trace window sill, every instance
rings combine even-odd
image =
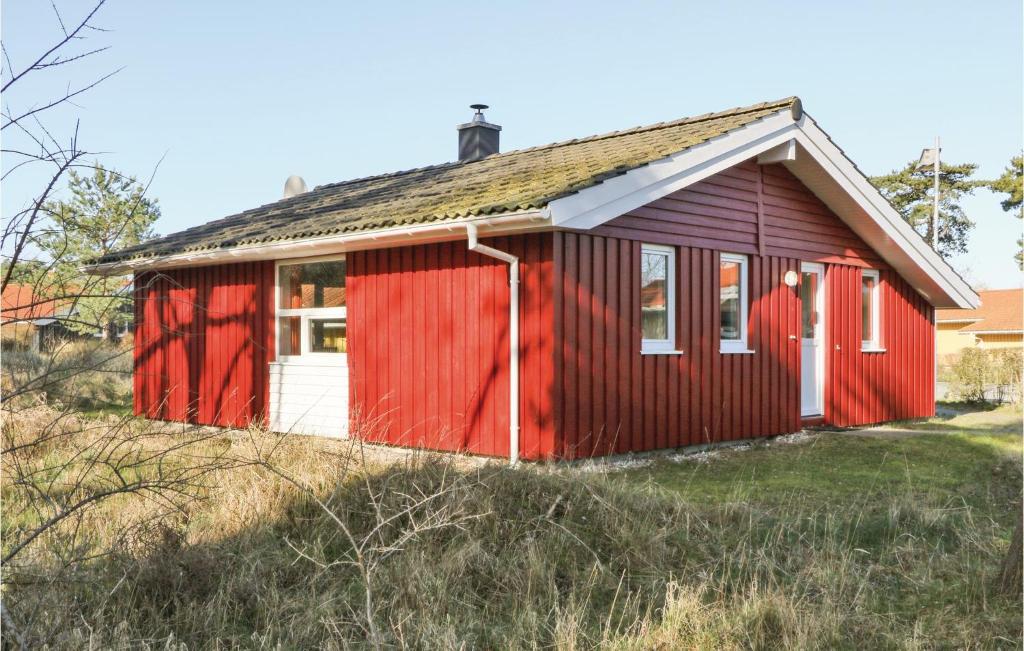
[[[326,356],[319,356],[312,354],[301,356],[282,357],[270,362],[269,366],[319,366],[334,367],[347,366],[347,353],[339,353]]]
[[[876,347],[862,347],[861,350],[862,353],[885,353],[888,351],[884,348]]]
[[[640,354],[643,356],[652,355],[685,355],[684,351],[680,350],[641,350]]]
[[[720,349],[720,354],[755,354],[755,351],[750,349],[724,348]]]

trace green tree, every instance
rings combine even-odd
[[[127,289],[131,280],[128,276],[84,277],[81,271],[82,265],[95,258],[142,242],[154,236],[151,225],[161,216],[157,201],[145,197],[145,188],[135,179],[96,164],[88,176],[71,170],[68,186],[70,198],[45,204],[50,224],[37,238],[36,245],[52,259],[50,274],[56,276],[56,282],[46,285],[59,287],[65,296],[72,297],[75,314],[65,325],[81,332],[94,332],[98,329],[123,325],[131,320],[131,296]]]
[[[1024,154],[1013,157],[1001,176],[987,185],[995,192],[1007,194],[1009,196],[1000,203],[1004,211],[1014,213],[1018,219],[1024,219]],[[1018,238],[1018,251],[1015,258],[1019,266],[1024,270],[1024,238]]]
[[[966,252],[968,233],[974,225],[960,205],[962,197],[973,193],[976,188],[984,184],[971,178],[978,167],[974,164],[940,164],[940,196],[938,234],[938,252],[944,257]],[[918,169],[916,160],[886,175],[871,177],[871,181],[891,204],[916,231],[930,243],[932,242],[933,178],[931,169]]]

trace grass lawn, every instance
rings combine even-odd
[[[955,417],[895,424],[874,430],[868,436],[823,431],[804,443],[756,444],[740,451],[721,450],[705,461],[672,462],[661,460],[650,466],[621,473],[628,481],[664,488],[689,500],[719,503],[742,501],[770,506],[799,502],[840,505],[851,509],[885,496],[924,496],[932,500],[960,500],[993,516],[1006,511],[990,498],[1020,499],[1018,487],[1008,480],[1016,472],[1021,454],[1021,411],[1011,405],[996,409],[967,412]],[[914,436],[887,437],[890,430],[923,430]]]
[[[359,648],[376,644],[384,648],[857,649],[1021,648],[1021,598],[997,594],[992,585],[1021,505],[1021,411],[1005,408],[870,431],[870,436],[825,432],[795,443],[767,442],[686,460],[669,457],[604,473],[576,465],[524,465],[517,469],[423,453],[396,460],[353,443],[298,437],[286,438],[270,466],[239,464],[215,473],[202,500],[170,511],[154,500],[127,498],[102,504],[4,569],[4,603],[29,640],[55,648]],[[10,481],[10,472],[3,474],[5,546],[32,515],[28,491]],[[240,460],[277,440],[265,434],[225,433],[192,453],[229,452]],[[49,470],[64,452],[59,447],[19,462]],[[68,566],[70,552],[91,558]]]

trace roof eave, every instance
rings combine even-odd
[[[767,151],[792,143],[784,149],[792,153],[779,159],[787,167],[936,308],[977,308],[981,298],[902,218],[868,180],[806,113],[797,117],[786,107],[776,112],[739,128],[569,196],[554,201],[549,205],[554,226],[587,230]]]
[[[87,265],[82,270],[91,275],[118,275],[141,271],[251,261],[307,257],[370,249],[464,239],[466,224],[475,224],[482,236],[494,236],[550,229],[550,215],[546,208],[498,215],[473,217],[384,229],[258,244],[221,249],[205,250]]]

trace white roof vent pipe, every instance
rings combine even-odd
[[[302,177],[295,175],[290,175],[285,183],[283,193],[283,198],[287,199],[304,193],[308,191],[307,185]]]

